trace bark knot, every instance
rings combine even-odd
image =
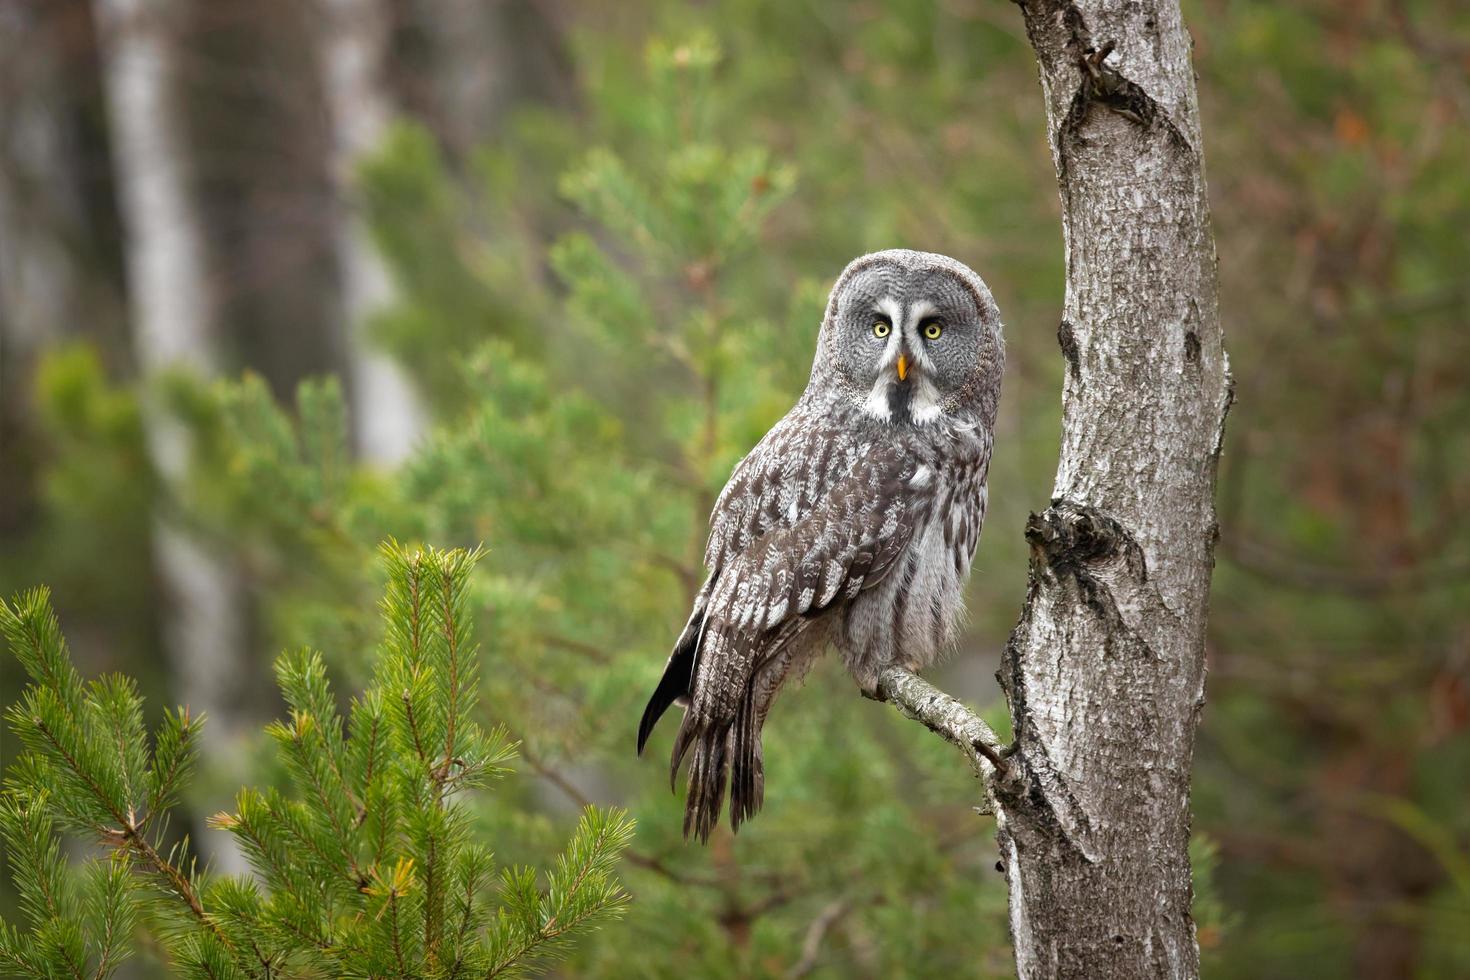
[[[1070,375],[1073,380],[1080,380],[1080,348],[1076,338],[1074,325],[1068,320],[1064,319],[1059,324],[1057,337],[1060,349],[1068,365]]]
[[[1029,607],[1033,593],[1049,579],[1055,584],[1068,583],[1082,604],[1111,629],[1106,650],[1116,650],[1114,636],[1127,637],[1131,642],[1123,645],[1137,653],[1151,653],[1148,646],[1123,620],[1113,591],[1117,587],[1149,589],[1147,566],[1142,548],[1122,524],[1094,507],[1065,499],[1058,499],[1043,513],[1030,515],[1025,534],[1031,549],[1031,583],[1027,601]]]
[[[1077,87],[1054,135],[1054,144],[1058,153],[1059,178],[1065,183],[1070,145],[1078,135],[1093,105],[1098,104],[1130,121],[1146,133],[1158,127],[1173,148],[1193,154],[1193,147],[1162,105],[1139,84],[1108,63],[1109,58],[1118,48],[1118,40],[1097,41],[1077,4],[1072,2],[1021,4],[1029,37],[1046,72],[1057,76],[1069,65],[1075,67],[1078,76]]]
[[[1061,498],[1040,514],[1032,513],[1026,525],[1025,536],[1032,549],[1032,558],[1058,573],[1075,575],[1090,566],[1121,559],[1139,583],[1147,581],[1147,571],[1141,548],[1122,524],[1092,506]]]
[[[1191,330],[1185,334],[1184,353],[1185,361],[1191,365],[1198,364],[1202,351],[1202,346],[1198,335],[1195,331]]]
[[[1108,40],[1098,47],[1086,46],[1077,58],[1082,73],[1081,84],[1070,109],[1067,121],[1069,126],[1079,125],[1090,103],[1096,102],[1140,126],[1148,129],[1161,115],[1161,110],[1156,101],[1138,85],[1107,64],[1107,59],[1116,49],[1116,41]]]

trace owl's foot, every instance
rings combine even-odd
[[[910,660],[906,660],[884,666],[875,671],[871,670],[865,670],[855,675],[855,680],[863,697],[880,702],[887,702],[891,700],[885,695],[879,678],[883,671],[895,667],[907,673],[917,675],[922,668],[920,664]]]
[[[868,669],[853,672],[853,677],[859,689],[860,694],[865,698],[883,703],[888,700],[882,692],[879,682],[879,676],[881,672]]]

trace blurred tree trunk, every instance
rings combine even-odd
[[[353,176],[362,160],[380,146],[392,117],[400,109],[427,122],[461,174],[475,148],[501,131],[514,105],[537,101],[564,106],[572,101],[572,66],[562,47],[560,32],[541,4],[509,0],[324,0],[320,57],[332,127],[332,180],[336,193],[335,244],[346,324],[347,352],[358,451],[366,458],[388,464],[405,458],[425,424],[424,409],[397,363],[376,349],[367,334],[372,315],[393,303],[394,290],[390,275],[377,254],[359,207]]]
[[[1051,505],[1027,523],[1032,558],[1028,595],[999,672],[1011,705],[1016,744],[1010,775],[1020,783],[999,800],[999,841],[1009,888],[1011,926],[1020,977],[1194,977],[1199,957],[1191,914],[1190,773],[1196,727],[1204,695],[1205,628],[1216,531],[1213,494],[1230,384],[1222,337],[1191,47],[1177,1],[1026,0],[1021,7],[1039,66],[1061,199],[1067,278],[1059,342],[1066,361],[1061,455]]]
[[[0,115],[0,335],[4,340],[7,361],[52,343],[76,329],[84,319],[83,295],[88,281],[75,247],[85,229],[86,217],[70,110],[74,99],[61,39],[60,6],[46,7],[35,0],[18,0],[0,7],[0,102],[6,107]]]
[[[175,90],[179,95],[183,144],[190,155],[191,179],[206,255],[221,355],[229,367],[244,366],[263,374],[278,397],[289,402],[302,378],[342,370],[346,364],[346,342],[342,333],[335,247],[335,197],[330,168],[332,143],[319,54],[320,4],[289,0],[183,0]]]
[[[97,27],[102,53],[119,203],[127,246],[127,271],[136,358],[145,379],[176,368],[209,375],[222,365],[215,303],[206,273],[204,232],[187,171],[191,157],[184,140],[178,83],[181,0],[96,0]],[[227,759],[246,725],[240,710],[247,646],[247,610],[240,575],[233,563],[181,526],[161,507],[155,520],[154,543],[158,573],[165,593],[164,638],[181,701],[211,716],[206,749],[214,759]],[[165,486],[178,490],[188,475],[188,436],[185,428],[153,401],[144,408],[150,454]],[[224,871],[244,868],[238,851],[221,846],[214,858]]]
[[[86,239],[87,216],[79,171],[81,163],[71,118],[78,72],[68,73],[62,35],[67,3],[48,5],[39,0],[20,0],[0,6],[0,179],[0,442],[11,461],[0,470],[0,539],[22,534],[35,518],[34,483],[35,456],[28,424],[29,379],[36,354],[87,322],[83,293],[89,283],[77,246]]]
[[[401,68],[394,82],[414,116],[428,120],[456,167],[463,168],[474,149],[502,129],[509,114],[517,106],[539,103],[566,109],[575,104],[575,68],[566,51],[560,26],[553,16],[555,5],[541,0],[389,0],[396,6],[398,26],[394,60]]]
[[[425,426],[424,411],[405,374],[386,353],[376,350],[368,333],[371,316],[393,301],[393,283],[370,237],[355,192],[354,174],[364,157],[380,147],[393,113],[393,100],[387,84],[388,55],[393,16],[388,0],[326,0],[321,59],[332,123],[332,177],[337,190],[336,245],[346,325],[355,436],[359,452],[364,458],[389,465],[406,458]]]
[[[36,467],[42,451],[32,422],[31,381],[36,360],[44,351],[69,338],[86,336],[108,352],[111,360],[127,361],[124,289],[115,210],[106,168],[94,163],[106,151],[105,129],[98,124],[101,93],[88,0],[15,0],[0,4],[0,439],[10,463],[0,470],[0,539],[27,533],[36,519]]]

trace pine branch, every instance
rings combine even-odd
[[[378,749],[378,740],[381,717],[377,712],[372,715],[372,726],[367,736],[369,746],[362,777],[362,783],[365,788],[372,784],[376,769]],[[367,802],[365,798],[358,802],[359,811],[355,822],[360,827],[367,817]]]
[[[392,928],[392,948],[400,976],[408,976],[400,933],[397,901],[399,896],[395,892],[389,895],[389,912]]]
[[[411,733],[413,744],[418,760],[426,770],[432,770],[432,766],[429,761],[420,732],[420,727],[415,717],[412,700],[408,691],[404,691],[401,696],[409,729]]]
[[[50,743],[52,747],[67,763],[75,775],[89,787],[100,804],[108,808],[118,826],[114,828],[102,826],[96,828],[102,838],[108,842],[125,846],[139,855],[147,867],[168,883],[172,892],[185,903],[194,919],[215,935],[226,948],[232,948],[230,943],[206,913],[198,896],[188,879],[179,868],[162,857],[128,817],[117,811],[95,780],[61,744],[47,725],[38,719],[34,722],[37,729]]]
[[[565,938],[593,917],[618,913],[626,900],[612,868],[632,835],[624,815],[588,809],[541,898],[534,893],[534,871],[520,877],[518,919],[501,910],[497,928],[485,932],[492,914],[485,891],[494,867],[487,850],[471,842],[469,812],[457,794],[501,773],[511,749],[500,729],[487,734],[471,718],[478,691],[478,671],[465,604],[468,577],[481,552],[423,550],[410,555],[390,546],[385,640],[372,684],[355,703],[349,731],[336,707],[321,660],[306,652],[278,660],[277,676],[291,713],[267,728],[291,777],[291,795],[242,789],[234,812],[211,820],[238,840],[257,872],[254,879],[225,878],[202,885],[178,848],[166,856],[154,839],[192,765],[198,722],[184,708],[166,718],[150,760],[141,724],[141,701],[131,683],[119,677],[83,684],[66,658],[58,628],[38,592],[18,612],[0,602],[0,622],[35,682],[9,716],[30,750],[13,764],[0,806],[0,834],[17,849],[12,865],[39,939],[0,926],[0,963],[33,974],[86,978],[88,950],[96,951],[95,977],[104,978],[127,953],[136,893],[147,897],[150,921],[162,922],[161,944],[185,975],[254,977],[354,975],[475,976],[492,963],[504,972]],[[90,831],[114,848],[106,862],[89,864],[78,909],[72,872],[60,853],[52,812],[68,827]],[[386,691],[401,692],[402,713],[384,710]],[[374,853],[372,866],[360,868],[358,854]],[[444,759],[431,759],[429,747],[443,744]]]
[[[136,912],[130,892],[129,869],[123,861],[110,861],[92,867],[102,869],[95,874],[102,879],[95,885],[99,893],[98,908],[89,910],[92,922],[100,921],[102,930],[97,966],[94,975],[94,980],[103,980],[128,953],[125,945],[129,940],[135,924]]]
[[[186,706],[167,713],[156,740],[152,784],[146,797],[144,814],[139,824],[140,832],[145,832],[154,815],[170,805],[181,781],[191,768],[195,759],[196,750],[194,741],[197,730],[197,723]]]
[[[441,583],[441,626],[446,646],[447,674],[447,713],[443,760],[433,775],[441,794],[456,752],[456,723],[459,712],[460,686],[459,641],[452,576],[446,576],[447,580]]]
[[[606,878],[611,861],[626,848],[632,833],[632,826],[621,813],[604,814],[590,807],[584,815],[567,853],[560,860],[562,875],[554,874],[545,901],[539,901],[525,894],[528,883],[524,878],[516,882],[522,893],[519,900],[524,904],[523,914],[537,916],[541,921],[533,927],[522,929],[504,949],[499,950],[483,976],[487,980],[506,975],[521,961],[545,949],[592,918],[603,915],[616,915],[625,907],[628,895]]]
[[[302,907],[309,907],[310,902],[296,890],[289,868],[281,859],[260,832],[254,819],[246,815],[246,811],[269,812],[268,804],[262,799],[257,799],[247,804],[243,798],[247,795],[242,792],[242,800],[237,804],[241,815],[218,814],[210,820],[211,826],[228,831],[245,846],[247,855],[255,855],[259,864],[258,869],[266,880],[270,881]]]

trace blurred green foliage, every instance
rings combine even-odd
[[[526,113],[464,173],[447,168],[430,133],[405,124],[362,174],[375,235],[399,290],[374,335],[409,368],[433,408],[435,429],[400,470],[371,472],[348,460],[344,398],[332,381],[312,382],[286,407],[259,381],[170,381],[165,399],[195,435],[194,478],[168,506],[229,548],[246,571],[261,616],[260,656],[303,643],[324,650],[333,669],[363,681],[376,636],[374,544],[384,536],[490,549],[472,586],[487,650],[483,696],[524,747],[517,806],[479,815],[480,827],[512,859],[544,860],[584,800],[620,802],[640,818],[627,875],[635,900],[627,921],[580,944],[567,971],[576,975],[828,976],[1009,976],[1002,883],[967,770],[923,732],[859,698],[831,663],[781,700],[767,732],[767,810],[736,839],[722,832],[707,852],[683,847],[661,759],[632,759],[633,725],[697,583],[705,515],[731,465],[800,393],[829,281],[850,257],[875,247],[909,246],[956,254],[987,277],[1006,317],[1010,362],[991,478],[992,504],[971,590],[971,635],[945,683],[1005,719],[987,671],[1014,620],[1024,586],[1023,516],[1048,499],[1058,421],[1061,240],[1034,66],[1017,14],[1002,3],[794,4],[746,0],[723,5],[573,3],[574,59],[585,102],[575,113]],[[1221,538],[1212,612],[1209,695],[1195,771],[1196,915],[1209,977],[1460,976],[1470,973],[1465,863],[1470,850],[1470,535],[1459,515],[1470,500],[1470,219],[1467,13],[1424,0],[1278,5],[1258,0],[1197,0],[1184,11],[1194,30],[1227,334],[1238,386],[1220,483]],[[146,472],[133,388],[112,385],[84,351],[50,358],[36,388],[48,446],[45,519],[0,572],[7,586],[46,578],[79,615],[109,623],[119,650],[144,649],[151,634],[146,529],[161,490]]]

